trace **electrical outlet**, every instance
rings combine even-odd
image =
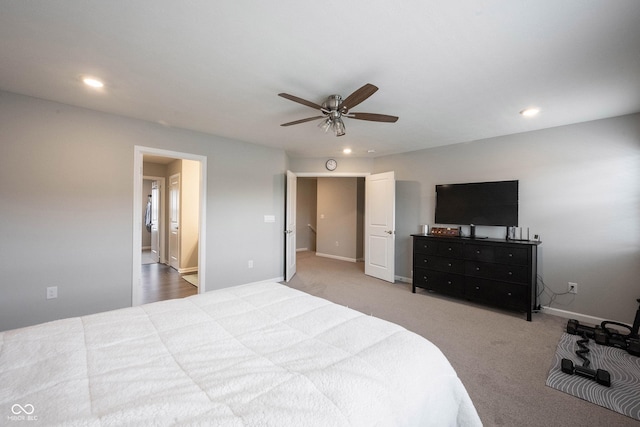
[[[568,282],[568,292],[573,294],[577,294],[578,290],[578,284],[573,282]]]
[[[52,286],[54,287],[47,287],[46,290],[46,299],[54,299],[58,297],[58,287],[56,286]]]
[[[249,260],[248,263],[248,267],[249,269],[253,268],[253,260]]]

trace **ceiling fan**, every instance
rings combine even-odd
[[[339,95],[331,95],[320,105],[286,93],[278,93],[279,96],[310,107],[319,110],[324,115],[311,117],[282,124],[280,126],[289,126],[320,119],[323,119],[318,126],[322,128],[326,132],[330,129],[334,130],[335,136],[343,136],[345,133],[345,126],[342,119],[343,117],[361,120],[384,122],[396,122],[399,117],[381,114],[349,112],[351,109],[361,103],[375,93],[379,88],[369,83],[363,86],[344,99]]]

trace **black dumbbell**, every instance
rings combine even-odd
[[[572,375],[574,374],[574,365],[572,361],[568,359],[564,358],[561,361],[561,371],[567,374]]]
[[[603,385],[607,387],[611,387],[611,381],[609,372],[605,370],[599,369],[597,369],[595,379],[597,383]]]
[[[602,327],[598,326],[596,326],[594,330],[594,341],[598,344],[603,345],[607,345],[608,343],[608,336],[606,332]]]
[[[574,319],[570,319],[567,324],[567,333],[574,335],[577,334],[579,323],[578,321]]]
[[[561,370],[565,373],[571,375],[576,374],[580,376],[594,380],[599,384],[607,387],[611,386],[610,374],[606,370],[598,369],[595,371],[591,369],[584,367],[578,366],[576,367],[571,360],[564,358],[561,361]]]

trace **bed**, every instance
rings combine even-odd
[[[307,426],[473,426],[482,424],[466,391],[449,362],[435,345],[402,327],[276,283],[258,283],[233,287],[194,296],[57,321],[0,333],[0,416],[9,421],[38,421],[39,425],[99,426],[128,425]]]

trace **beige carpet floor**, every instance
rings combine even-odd
[[[410,284],[404,283],[393,284],[364,275],[363,264],[318,257],[312,252],[298,252],[297,273],[287,285],[368,314],[399,324],[436,344],[450,361],[467,389],[485,426],[640,426],[639,422],[625,416],[553,389],[545,385],[558,342],[566,325],[566,319],[544,314],[533,314],[533,322],[526,322],[524,314],[509,312],[441,296],[422,290],[412,293]]]

